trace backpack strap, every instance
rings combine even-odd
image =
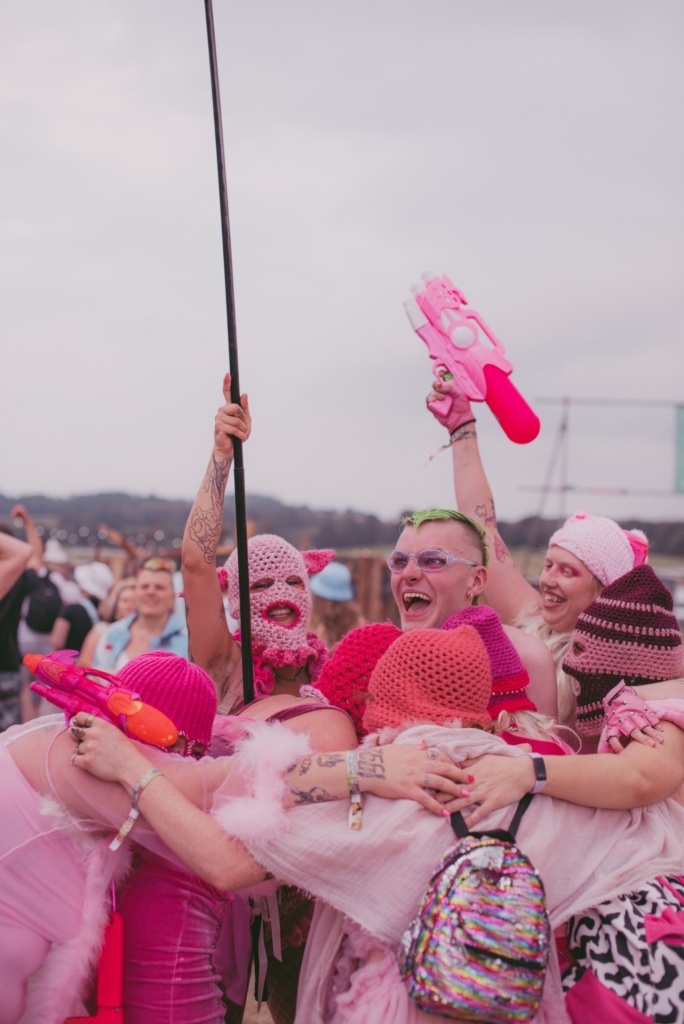
[[[509,841],[514,841],[521,819],[528,808],[530,804],[534,794],[531,792],[524,795],[518,804],[508,830],[507,831],[497,830],[487,833],[471,833],[468,828],[460,811],[453,812],[451,815],[451,824],[454,831],[458,838],[463,839],[472,834],[477,835],[485,834],[500,838],[504,838]]]

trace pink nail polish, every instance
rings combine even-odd
[[[463,788],[461,792],[461,796],[464,798],[468,798],[470,797],[470,793],[467,789]]]
[[[475,781],[475,777],[474,776],[469,774],[467,777],[467,780],[469,783],[473,783]]]

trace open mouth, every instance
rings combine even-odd
[[[545,591],[543,593],[543,604],[548,607],[561,605],[561,604],[565,603],[565,599],[561,596],[557,594]]]
[[[288,628],[292,628],[299,622],[300,616],[300,612],[296,607],[283,602],[279,602],[271,605],[266,608],[263,613],[263,618],[278,625]]]
[[[431,605],[431,599],[426,595],[420,592],[407,592],[402,595],[402,600],[405,612],[409,615],[414,614],[419,614],[426,610]]]

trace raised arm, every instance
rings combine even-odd
[[[29,544],[14,537],[10,534],[0,531],[0,599],[5,596],[14,585],[27,566],[32,554],[31,548]]]
[[[31,555],[27,567],[37,571],[42,568],[43,564],[44,548],[43,542],[37,531],[34,519],[23,504],[17,504],[12,508],[11,513],[12,518],[21,520],[24,527],[26,542],[31,546]]]
[[[496,610],[504,623],[512,624],[521,616],[533,613],[541,606],[540,598],[534,587],[527,582],[515,564],[498,531],[494,501],[478,449],[475,416],[468,400],[453,381],[433,381],[433,389],[427,399],[428,407],[438,421],[448,429],[451,438],[455,438],[451,446],[456,504],[459,511],[472,517],[484,527],[487,533],[490,553],[486,591],[487,602]],[[448,415],[439,414],[432,403],[451,394],[452,402]]]
[[[208,466],[185,527],[182,546],[182,570],[191,659],[207,671],[215,682],[220,703],[225,694],[229,677],[239,662],[240,652],[228,629],[216,569],[216,554],[222,531],[224,495],[233,459],[233,437],[246,441],[252,429],[247,396],[243,395],[239,406],[230,401],[231,375],[226,373],[223,383],[224,404],[215,417],[214,444]]]

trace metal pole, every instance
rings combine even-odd
[[[229,367],[231,375],[231,400],[239,405],[240,395],[234,291],[230,233],[219,85],[215,39],[212,0],[205,0],[205,7],[213,104],[221,219],[228,336]],[[247,528],[243,452],[242,442],[234,437],[234,471],[236,542],[238,558],[241,640],[244,704],[251,702],[254,698],[247,544]]]

